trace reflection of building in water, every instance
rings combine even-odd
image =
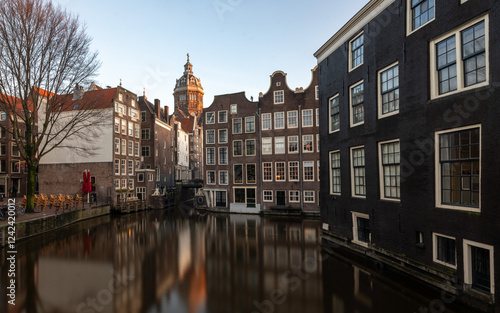
[[[315,221],[262,219],[255,216],[210,216],[208,220],[207,241],[207,266],[208,296],[207,311],[226,312],[239,312],[244,308],[251,311],[268,310],[273,306],[273,312],[288,312],[293,311],[316,312],[322,309],[322,285],[321,281],[322,265],[315,251],[319,251],[319,223]]]

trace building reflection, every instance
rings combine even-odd
[[[225,215],[215,215],[207,218],[207,286],[208,292],[207,307],[209,312],[314,312],[320,312],[322,307],[322,263],[316,254],[319,250],[319,223],[315,221],[306,221],[298,219],[264,219],[257,216]]]

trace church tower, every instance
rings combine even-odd
[[[176,80],[176,85],[174,89],[174,103],[175,107],[174,114],[178,117],[186,117],[201,114],[203,110],[203,99],[204,91],[200,79],[193,75],[193,66],[189,61],[189,54],[187,54],[187,62],[184,66],[184,74],[180,78]]]

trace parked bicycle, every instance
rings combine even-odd
[[[2,220],[6,220],[9,215],[9,205],[5,204],[1,206],[0,207],[0,219]],[[19,205],[15,204],[17,205],[14,205],[15,209],[15,216],[25,215],[25,209],[23,206]]]

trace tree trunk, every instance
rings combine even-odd
[[[36,187],[36,167],[34,166],[28,165],[27,189],[27,198],[26,209],[26,213],[33,213],[35,208],[34,203],[34,198]]]

